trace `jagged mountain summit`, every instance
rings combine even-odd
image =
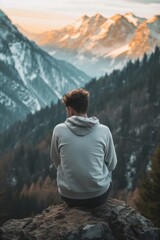
[[[116,45],[120,45],[130,39],[133,32],[140,23],[144,21],[144,19],[139,19],[130,13],[123,16],[124,15],[117,14],[112,17],[108,19],[99,14],[94,15],[96,16],[89,17],[86,15],[83,16],[74,23],[65,27],[61,29],[50,31],[37,35],[36,40],[39,45],[50,48],[56,46],[59,48],[65,48],[68,50],[77,51],[81,50],[82,53],[88,53],[94,54],[98,56],[102,56],[110,51],[111,47]]]
[[[93,76],[102,75],[107,72],[109,73],[116,68],[121,69],[129,59],[135,60],[137,57],[142,58],[143,54],[153,52],[156,46],[160,46],[160,40],[159,36],[160,32],[160,25],[159,16],[156,16],[149,20],[135,16],[133,13],[127,13],[123,15],[117,14],[109,18],[106,18],[99,14],[97,14],[91,17],[84,15],[72,24],[60,29],[57,29],[36,35],[29,35],[34,41],[45,49],[50,53],[60,59],[66,59],[73,63],[87,73]],[[28,36],[28,33],[23,32]]]
[[[27,113],[32,112],[32,113],[53,102],[56,102],[65,92],[77,87],[85,85],[85,83],[89,81],[89,76],[84,73],[65,61],[57,60],[43,50],[33,42],[29,41],[25,36],[21,34],[4,13],[0,10],[0,118],[1,124],[0,131],[8,127],[13,122],[18,119],[25,117]]]

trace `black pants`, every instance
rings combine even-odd
[[[69,206],[76,207],[76,206],[83,207],[94,207],[99,206],[99,205],[104,203],[108,197],[111,190],[111,183],[109,188],[104,194],[94,198],[86,199],[73,199],[67,198],[63,196],[61,196],[62,200],[66,202]]]

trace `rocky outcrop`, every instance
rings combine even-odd
[[[150,220],[147,219],[134,209],[125,204],[124,202],[109,198],[106,203],[96,208],[89,209],[83,208],[74,208],[68,207],[65,203],[55,206],[51,206],[45,210],[40,214],[33,217],[22,219],[15,219],[9,220],[1,226],[0,231],[0,239],[3,240],[51,240],[87,240],[91,239],[98,240],[98,239],[103,240],[142,240],[158,240],[159,236],[160,230],[154,227]]]

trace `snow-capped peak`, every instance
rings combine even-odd
[[[127,13],[124,15],[126,19],[127,18],[129,22],[134,24],[136,27],[138,24],[138,18],[136,17],[135,16],[133,13],[129,12],[130,13]]]
[[[111,17],[111,18],[113,21],[117,21],[123,17],[123,16],[119,14],[116,14]]]
[[[146,20],[145,18],[141,18],[136,16],[131,12],[127,13],[123,16],[129,21],[129,22],[135,24],[133,25],[137,27],[140,23],[141,23]]]
[[[84,15],[78,19],[71,25],[68,26],[72,26],[76,29],[79,29],[81,25],[82,26],[87,20],[88,22],[89,17],[86,15]]]
[[[95,66],[99,61],[102,66],[103,58],[112,59],[111,67],[106,67],[106,63],[102,71],[107,71],[107,68],[113,68],[118,58],[128,59],[129,58],[136,58],[143,55],[147,51],[151,52],[155,45],[160,46],[159,38],[160,30],[160,16],[156,16],[149,20],[136,16],[131,12],[124,14],[115,14],[114,16],[107,18],[99,13],[92,16],[85,15],[78,19],[76,22],[61,29],[55,30],[49,34],[43,33],[40,38],[36,38],[35,41],[56,57],[62,59],[69,61],[87,72],[88,74],[93,76],[93,69],[95,68],[95,72],[99,71],[102,72],[101,70],[97,70],[97,67],[90,67],[88,61],[95,63]]]
[[[95,19],[95,21],[107,20],[105,17],[98,13],[96,14],[91,18]]]

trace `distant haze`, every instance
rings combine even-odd
[[[76,19],[85,14],[90,16],[99,13],[106,17],[109,17],[117,13],[122,14],[129,12],[132,12],[136,15],[140,17],[150,18],[155,15],[160,14],[160,0],[118,0],[114,1],[108,0],[98,0],[100,1],[92,0],[60,0],[56,1],[50,0],[33,0],[35,1],[29,0],[25,1],[15,0],[1,0],[1,8],[8,16],[14,24],[18,24],[28,31],[38,33],[57,28],[60,28],[75,21]]]

